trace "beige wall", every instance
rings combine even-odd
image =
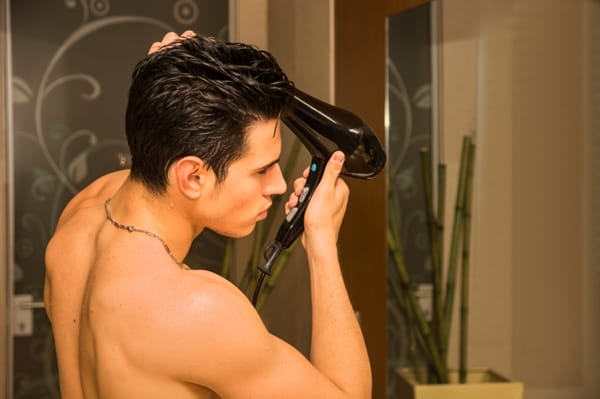
[[[598,47],[592,57],[591,46],[598,46],[598,0],[565,1],[557,0],[442,0],[442,120],[444,155],[451,173],[456,173],[461,135],[475,130],[477,143],[476,186],[473,228],[473,258],[470,362],[472,366],[491,367],[525,383],[525,398],[589,398],[600,393],[598,384],[600,349],[593,337],[600,334],[598,251],[598,228],[588,221],[598,220],[598,210],[591,205],[598,202],[598,93]]]
[[[261,48],[266,48],[268,43],[267,37],[268,33],[267,21],[268,15],[267,11],[268,5],[268,0],[234,0],[229,2],[232,7],[230,11],[231,18],[233,22],[231,29],[231,39],[233,40],[256,45]]]

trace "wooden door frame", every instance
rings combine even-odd
[[[359,316],[370,356],[373,378],[373,398],[385,398],[387,382],[387,240],[387,171],[371,181],[365,182],[346,179],[351,191],[350,203],[340,235],[340,255],[346,283],[353,304]],[[382,143],[386,142],[385,126],[386,32],[386,17],[429,2],[431,0],[388,0],[369,2],[358,0],[337,0],[334,7],[334,100],[335,104],[359,114],[377,134]]]

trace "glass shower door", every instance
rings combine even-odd
[[[229,3],[221,0],[129,1],[91,0],[14,0],[6,2],[6,50],[2,58],[6,60],[6,137],[8,197],[7,203],[8,299],[10,309],[8,323],[10,334],[7,398],[60,398],[55,353],[50,326],[43,307],[44,253],[46,245],[54,230],[60,211],[77,192],[102,174],[129,166],[129,156],[124,130],[124,115],[131,72],[136,62],[144,56],[151,42],[160,39],[166,31],[181,32],[190,28],[201,34],[228,39]],[[222,254],[221,241],[212,237],[194,244],[196,252]]]

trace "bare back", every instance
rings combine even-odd
[[[105,200],[116,192],[127,176],[126,172],[117,172],[96,182],[82,192],[67,206],[46,252],[46,281],[45,298],[47,311],[52,324],[59,366],[61,390],[63,399],[84,398],[211,398],[211,391],[198,385],[183,382],[155,359],[165,358],[169,353],[161,353],[161,342],[170,334],[168,320],[178,315],[172,306],[186,300],[186,287],[216,278],[205,273],[161,266],[170,261],[161,247],[147,236],[120,231],[107,222],[103,206]]]
[[[194,218],[185,213],[174,219],[168,202],[182,197],[159,198],[161,204],[153,203],[125,171],[104,176],[77,195],[65,209],[46,251],[45,301],[55,340],[63,399],[210,398],[249,399],[368,398],[371,392],[369,360],[360,329],[344,286],[335,243],[348,195],[346,186],[337,179],[342,164],[330,161],[312,200],[314,215],[306,225],[305,238],[311,278],[312,326],[311,354],[309,360],[290,345],[269,332],[247,297],[230,282],[211,272],[185,269],[171,258],[160,241],[147,235],[117,228],[107,220],[104,205],[107,198],[112,198],[111,211],[117,221],[159,233],[177,245],[173,253],[185,254],[197,232],[192,228],[188,239],[180,239]],[[222,215],[213,209],[215,184],[206,179],[186,179],[185,182],[204,182],[203,189],[213,188],[184,207],[199,214]],[[258,210],[250,209],[250,223],[242,213],[233,218],[243,227],[258,220],[265,198],[259,195]],[[219,186],[220,198],[234,206],[239,184],[231,183],[231,187]],[[239,178],[261,188],[264,175],[252,172],[249,177]],[[228,179],[235,177],[235,170],[256,170],[239,166],[243,160],[229,167]],[[173,209],[180,213],[181,203],[176,202]],[[264,129],[270,138],[273,129]]]

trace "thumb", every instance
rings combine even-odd
[[[323,176],[322,180],[328,179],[333,183],[337,178],[341,172],[345,158],[345,154],[341,151],[335,151],[330,158],[326,166]]]

